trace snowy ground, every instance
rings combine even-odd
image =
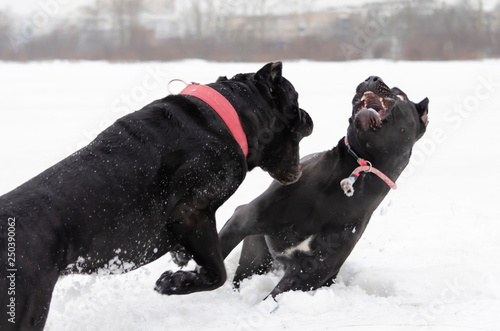
[[[342,63],[288,62],[284,64],[284,75],[292,81],[299,92],[301,106],[310,113],[315,122],[315,132],[301,144],[301,155],[332,148],[345,133],[355,87],[360,81],[373,74],[381,76],[388,85],[401,87],[413,101],[430,98],[430,124],[426,134],[414,149],[413,162],[398,181],[399,188],[388,196],[373,217],[367,230],[339,274],[338,284],[309,293],[296,292],[279,295],[277,304],[262,300],[278,281],[279,274],[259,276],[243,283],[241,292],[234,292],[229,283],[215,291],[184,296],[162,296],[153,291],[154,282],[164,270],[176,268],[168,256],[131,273],[108,277],[69,276],[61,279],[55,290],[46,330],[277,330],[500,330],[500,213],[498,209],[500,178],[496,170],[500,157],[500,60],[463,62],[412,62],[366,61]],[[213,82],[218,76],[258,70],[263,63],[212,63],[190,60],[172,63],[115,64],[82,62],[18,63],[0,63],[0,195],[7,192],[87,143],[99,132],[119,117],[165,95],[167,82],[174,77],[204,83]],[[237,205],[246,203],[265,189],[271,178],[258,169],[249,174],[240,189],[218,212],[219,230]],[[235,271],[239,252],[234,251],[225,263],[230,275]]]

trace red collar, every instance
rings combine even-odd
[[[190,84],[182,90],[179,94],[194,96],[208,104],[221,118],[229,129],[233,136],[240,146],[246,158],[248,154],[248,144],[246,135],[242,127],[239,117],[234,108],[224,96],[209,86],[198,84]]]

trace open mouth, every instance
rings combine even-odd
[[[372,91],[366,91],[361,98],[361,102],[359,106],[358,111],[365,109],[371,109],[378,113],[381,118],[385,117],[389,109],[393,106],[395,101],[393,98],[385,97],[380,97]]]
[[[359,85],[356,92],[357,92],[353,99],[353,117],[356,127],[365,131],[370,130],[379,130],[387,119],[399,96],[393,94],[390,88],[383,83],[381,79],[378,80],[370,82],[365,81]]]

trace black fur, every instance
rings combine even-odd
[[[102,269],[112,273],[126,272],[156,260],[178,245],[183,246],[201,267],[196,271],[165,272],[158,281],[155,289],[162,294],[183,294],[214,289],[225,283],[226,275],[215,224],[215,213],[218,207],[231,196],[243,180],[247,171],[255,167],[264,167],[276,180],[288,185],[300,177],[298,141],[312,132],[312,121],[306,112],[299,108],[296,93],[292,85],[281,75],[282,65],[278,62],[268,64],[254,74],[240,74],[231,79],[221,78],[210,86],[226,97],[236,110],[248,139],[250,153],[247,159],[221,119],[207,104],[191,96],[176,95],[157,100],[138,111],[123,117],[100,134],[92,143],[0,198],[0,289],[2,312],[0,330],[42,330],[45,323],[53,289],[60,275],[68,273],[90,274]],[[9,222],[15,222],[15,296],[8,295],[9,281],[6,266],[8,261]],[[15,324],[9,322],[5,310],[13,296],[15,300]],[[267,132],[266,139],[261,138],[263,130]]]
[[[252,275],[266,273],[276,261],[285,266],[285,275],[271,293],[273,297],[285,291],[294,290],[305,291],[332,284],[340,268],[363,233],[373,212],[391,189],[382,180],[372,173],[362,173],[354,185],[354,196],[346,196],[340,186],[341,180],[348,177],[358,164],[342,139],[334,149],[305,157],[302,161],[303,175],[296,183],[286,186],[273,183],[264,193],[248,204],[239,207],[220,232],[220,238],[223,256],[227,256],[240,241],[244,239],[240,262],[234,280],[235,286],[239,286],[240,281]],[[414,143],[424,134],[427,124],[428,98],[417,104],[409,101],[406,95],[398,88],[389,89],[379,77],[370,77],[359,85],[353,101],[353,111],[347,133],[348,140],[352,148],[360,157],[370,161],[373,165],[395,181],[408,163]],[[293,251],[301,242],[304,249]]]

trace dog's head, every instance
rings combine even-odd
[[[252,137],[248,137],[249,143],[249,152],[248,159],[249,167],[258,166],[269,173],[273,178],[285,185],[296,182],[301,176],[299,145],[301,139],[311,134],[313,129],[313,122],[308,113],[299,107],[298,94],[292,84],[282,76],[282,62],[274,62],[266,65],[256,73],[238,74],[230,80],[247,84],[251,84],[258,94],[263,97],[265,104],[252,110],[252,116],[259,119],[260,126],[255,128]]]
[[[358,153],[368,158],[374,155],[410,155],[414,143],[424,135],[428,121],[428,101],[427,97],[418,103],[411,102],[405,93],[397,87],[389,88],[379,77],[371,76],[358,86],[352,102],[353,107],[352,116],[349,120],[350,125],[348,131],[349,142],[354,145]]]

